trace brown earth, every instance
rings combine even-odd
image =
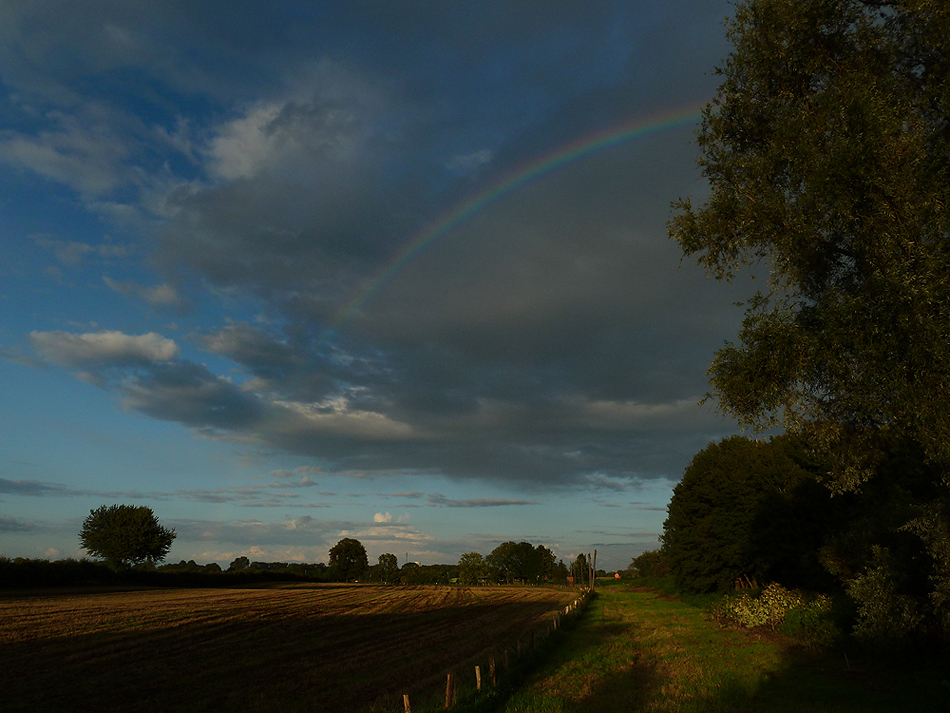
[[[0,708],[6,711],[163,711],[336,711],[401,710],[403,692],[419,699],[438,690],[449,670],[470,671],[509,648],[578,595],[570,590],[533,587],[393,587],[366,585],[285,585],[231,589],[146,590],[115,592],[8,593],[0,596]]]

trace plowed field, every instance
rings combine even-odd
[[[449,670],[464,671],[497,655],[577,596],[573,591],[531,587],[388,587],[364,585],[290,585],[235,589],[140,590],[128,592],[0,594],[0,709],[7,711],[335,711],[401,710],[403,692],[420,698],[438,687]]]

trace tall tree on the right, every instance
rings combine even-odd
[[[702,169],[712,191],[702,208],[680,200],[670,224],[670,235],[718,279],[730,279],[741,266],[768,273],[762,288],[751,296],[738,342],[720,349],[709,370],[721,409],[748,426],[765,427],[781,424],[804,435],[832,457],[831,488],[854,491],[880,470],[883,454],[898,441],[918,444],[937,475],[935,496],[907,526],[927,545],[930,621],[950,633],[950,81],[950,4],[944,0],[747,0],[738,4],[727,33],[735,48],[718,72],[725,78],[715,99],[706,108],[699,136]]]

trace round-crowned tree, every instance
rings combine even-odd
[[[357,540],[350,538],[344,538],[329,550],[329,567],[333,578],[345,581],[356,580],[368,567],[368,558],[364,546]]]
[[[164,560],[176,536],[176,531],[161,526],[151,509],[146,506],[116,505],[95,508],[85,519],[79,537],[81,546],[94,556],[102,558],[114,569],[123,569],[133,565],[148,561],[153,563]]]

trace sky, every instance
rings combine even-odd
[[[625,568],[638,553],[657,547],[671,492],[695,453],[738,429],[703,399],[712,354],[739,331],[743,285],[712,281],[666,234],[674,200],[708,196],[695,139],[700,110],[714,96],[729,49],[723,24],[732,4],[715,0],[627,0],[612,2],[129,2],[28,2],[0,3],[0,554],[8,557],[81,558],[78,531],[92,508],[115,503],[146,506],[178,534],[167,560],[326,562],[328,549],[344,536],[361,540],[372,563],[383,552],[424,564],[455,563],[463,552],[488,553],[507,539],[543,544],[565,561],[596,549],[601,569]]]

